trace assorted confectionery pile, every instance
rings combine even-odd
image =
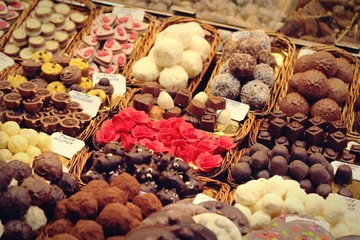
[[[179,16],[165,17],[133,9],[104,6],[83,0],[79,2],[4,0],[0,2],[0,50],[14,60],[14,64],[0,72],[0,240],[208,240],[275,240],[284,239],[333,240],[360,239],[359,217],[360,113],[360,89],[358,59],[347,52],[334,46],[319,46],[302,49],[281,33],[268,30],[273,29],[304,40],[333,42],[340,37],[342,41],[357,42],[358,1],[313,0],[309,1],[257,0],[195,1],[191,0],[123,1],[130,4],[169,12],[176,5],[191,12],[191,8],[197,12],[197,19]],[[217,25],[199,19],[257,28],[213,31]]]

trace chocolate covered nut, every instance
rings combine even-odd
[[[210,132],[214,132],[215,130],[216,120],[215,116],[211,115],[204,115],[201,117],[200,124],[200,129]]]
[[[136,179],[141,183],[149,181],[158,181],[159,178],[161,173],[158,170],[155,164],[153,163],[148,164],[150,165],[145,164],[135,165],[134,168],[134,172],[133,174]]]
[[[317,126],[310,126],[305,132],[305,138],[308,145],[313,145],[317,146],[321,144],[325,139],[325,135],[324,130],[320,128]]]
[[[70,96],[69,94],[64,92],[60,92],[60,93],[53,94],[51,97],[51,99],[53,103],[54,107],[60,110],[62,110],[66,109],[70,102]]]
[[[251,157],[251,160],[250,165],[251,169],[255,172],[257,172],[261,170],[266,169],[268,166],[270,161],[269,157],[266,152],[261,151],[257,151],[259,152],[255,152]]]
[[[80,129],[80,121],[74,118],[70,117],[66,117],[62,119],[61,119],[59,123],[60,126],[59,127],[60,131],[65,134],[71,136],[76,136],[76,135]]]
[[[287,116],[283,111],[279,110],[275,110],[273,111],[269,114],[268,119],[269,122],[276,118],[279,118],[285,121],[286,123],[287,119]]]
[[[299,160],[305,163],[306,163],[308,158],[308,154],[305,148],[299,147],[294,147],[291,152],[290,154],[289,161],[291,162],[295,160]]]
[[[153,96],[149,93],[144,93],[146,94],[141,94],[134,96],[133,102],[133,106],[136,110],[143,111],[147,113],[149,113],[154,103],[154,101]]]
[[[299,160],[294,160],[296,161],[291,162],[289,166],[289,176],[293,179],[297,181],[300,181],[306,177],[308,173],[309,167],[303,162]]]
[[[331,162],[338,159],[339,157],[339,153],[334,151],[333,149],[327,148],[326,148],[323,153],[323,155],[329,163],[330,162]]]
[[[215,111],[220,110],[222,110],[226,108],[226,102],[224,98],[216,96],[210,96],[207,101],[206,103],[206,107],[209,107],[215,110]]]
[[[18,84],[20,85],[16,88],[19,93],[23,99],[31,98],[34,97],[37,92],[37,85],[35,83],[31,82],[25,82],[20,84]]]
[[[339,189],[337,193],[338,194],[346,197],[353,198],[353,195],[352,191],[351,191],[348,189],[344,187],[343,187]]]
[[[309,127],[314,126],[316,126],[324,130],[325,132],[327,128],[327,123],[322,117],[318,116],[316,116],[312,117],[312,118],[308,120]]]
[[[177,191],[178,190],[181,190],[185,188],[185,184],[183,179],[182,176],[180,176],[178,172],[173,170],[174,169],[169,169],[164,171],[163,171],[160,176],[159,179],[160,182],[164,187],[171,188],[175,187]]]
[[[330,185],[326,184],[321,184],[315,189],[315,193],[316,193],[323,197],[323,198],[327,198],[327,197],[331,192],[332,194],[332,190]]]
[[[33,98],[28,98],[23,100],[23,105],[26,112],[34,114],[39,112],[43,106],[43,100],[41,98],[35,97],[31,97]]]
[[[343,164],[338,167],[335,173],[334,179],[334,183],[339,184],[345,184],[343,185],[351,184],[353,180],[353,175],[351,167],[347,165]]]
[[[113,141],[109,142],[103,147],[103,149],[104,153],[106,154],[110,153],[116,155],[118,155],[124,157],[125,155],[125,151],[123,146],[120,142],[116,142]]]
[[[347,145],[347,139],[345,135],[342,132],[338,131],[333,133],[332,133],[328,136],[327,141],[328,139],[328,147],[333,149],[335,151],[340,152],[344,150],[342,149],[345,149]]]
[[[260,131],[258,136],[257,141],[258,143],[262,144],[267,147],[270,148],[274,145],[274,141],[273,138],[269,132],[264,130],[265,131]]]
[[[347,129],[346,128],[345,124],[340,120],[336,120],[338,121],[332,121],[328,122],[328,126],[327,131],[329,134],[339,131],[343,133],[344,134],[346,134]]]
[[[351,153],[349,154],[352,154],[356,156],[356,157],[355,161],[358,162],[360,162],[360,144],[353,144],[351,147],[349,152]]]
[[[187,107],[191,100],[192,96],[191,92],[185,89],[182,89],[176,93],[176,95],[174,99],[174,103],[180,107],[184,107],[183,108]]]
[[[50,134],[57,131],[60,122],[60,118],[56,116],[44,116],[44,117],[40,119],[41,125],[42,130],[47,133]]]
[[[135,164],[139,165],[140,164],[146,164],[150,163],[152,155],[152,151],[151,151],[144,146],[135,144],[133,147],[130,151],[130,152],[125,153],[125,161],[128,167],[132,170]]]
[[[155,98],[159,96],[160,92],[160,87],[158,83],[156,82],[144,82],[141,89],[141,94],[148,93],[149,93]]]
[[[317,186],[324,183],[328,183],[330,176],[328,172],[324,166],[320,164],[315,164],[311,166],[309,170],[309,176],[311,181],[314,186]]]
[[[21,95],[18,93],[8,93],[4,95],[3,100],[4,103],[7,109],[14,110],[18,109],[20,107],[22,100],[22,99]]]
[[[155,181],[150,181],[142,183],[141,184],[140,191],[143,192],[150,193],[154,193],[155,195],[158,191],[158,186]]]
[[[252,145],[248,150],[247,152],[245,149],[244,155],[247,156],[251,156],[255,153],[259,151],[262,151],[266,153],[269,151],[269,148],[268,148],[264,145],[260,143],[256,143]],[[248,154],[245,153],[249,152],[248,153]]]
[[[280,156],[276,156],[272,158],[271,159],[269,165],[269,170],[270,174],[275,175],[281,175],[279,176],[285,175],[287,174],[288,168],[287,160],[284,157]]]
[[[197,100],[191,100],[191,101],[185,109],[185,111],[191,115],[196,117],[200,117],[204,114],[206,106],[205,105],[205,104]]]
[[[283,135],[285,134],[285,129],[286,123],[283,119],[279,118],[275,118],[269,122],[269,125],[267,130],[273,137],[278,138]]]
[[[296,113],[290,117],[290,122],[294,122],[295,121],[302,125],[302,126],[306,127],[308,122],[308,117],[305,115],[299,112],[297,113]]]
[[[299,140],[303,139],[305,128],[298,122],[296,121],[295,121],[288,123],[285,127],[285,134],[290,141],[294,142],[297,140]]]
[[[252,171],[248,162],[237,162],[231,169],[231,175],[235,182],[240,183],[246,182],[251,179]]]

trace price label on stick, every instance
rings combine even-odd
[[[82,149],[85,145],[84,141],[71,137],[60,132],[56,132],[51,135],[52,142],[52,146],[51,151],[52,151],[69,159],[71,159],[78,151]]]

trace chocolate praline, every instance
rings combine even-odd
[[[324,166],[320,164],[317,163],[317,164],[312,165],[309,170],[309,175],[310,179],[314,186],[317,186],[321,184],[328,183],[330,176],[328,172]]]
[[[291,162],[295,160],[299,160],[305,163],[307,163],[308,158],[308,154],[305,148],[299,147],[294,147],[290,153],[289,162]]]
[[[32,205],[41,206],[45,204],[50,200],[51,188],[49,184],[42,178],[35,174],[34,174],[29,177],[25,179],[21,185],[21,187],[22,187],[28,191],[31,197],[31,203]]]
[[[288,171],[288,165],[286,159],[282,156],[276,156],[272,158],[271,158],[270,162],[268,168],[269,166],[269,172],[273,175],[278,175],[283,176],[281,175],[286,175]]]
[[[285,158],[287,162],[289,159],[289,154],[288,150],[285,146],[281,145],[276,145],[271,151],[270,158],[272,158],[276,156],[281,156]]]
[[[13,186],[15,187],[10,187],[6,192],[2,193],[1,197],[0,198],[0,207],[1,219],[3,219],[8,218],[6,219],[17,218],[22,217],[28,210],[31,204],[31,199],[30,195],[26,189],[18,186]]]
[[[257,172],[259,171],[267,168],[269,164],[269,160],[270,161],[269,157],[266,152],[261,151],[257,151],[259,152],[255,152],[251,157],[250,168],[251,166],[252,171]]]
[[[339,184],[351,184],[353,180],[353,173],[351,167],[348,165],[343,164],[338,167],[335,173],[334,179],[334,183]]]
[[[299,160],[294,160],[289,166],[289,174],[293,180],[299,181],[303,179],[307,176],[309,169],[309,167],[303,162]]]
[[[62,176],[58,179],[56,184],[59,186],[68,197],[72,195],[80,190],[78,181],[74,175],[70,173],[66,173],[64,172]]]
[[[251,169],[249,163],[245,162],[237,162],[231,169],[231,175],[235,181],[235,182],[242,183],[240,182],[245,182],[251,179],[252,170]]]
[[[314,189],[312,184],[310,180],[308,179],[304,179],[300,181],[299,182],[300,186],[303,190],[304,189],[307,194],[315,192],[314,191]]]
[[[43,153],[36,157],[35,158],[33,162],[33,166],[34,172],[40,176],[44,177],[47,180],[51,181],[51,182],[56,180],[60,178],[63,174],[62,169],[62,165],[60,159],[58,155],[52,152],[48,151],[48,152]]]
[[[332,194],[332,190],[330,185],[326,184],[321,184],[315,189],[315,193],[316,193],[323,197],[323,198],[327,198],[327,197],[331,192]]]

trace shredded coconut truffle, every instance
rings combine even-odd
[[[187,32],[187,27],[182,24],[175,24],[169,26],[165,29],[162,32],[161,38],[166,37],[172,38],[172,39],[176,40],[181,43],[182,47],[182,49],[186,49],[190,44],[192,35]]]
[[[158,40],[156,41],[154,46],[153,49],[153,54],[156,64],[161,67],[167,67],[172,66],[178,64],[181,60],[183,51],[182,44],[178,41],[172,38],[167,37],[163,36]]]
[[[191,38],[191,42],[188,48],[186,49],[197,51],[200,55],[203,62],[208,58],[210,51],[210,46],[209,42],[205,39],[201,37],[197,36],[194,36]]]
[[[175,87],[180,90],[185,88],[187,84],[188,79],[188,75],[187,74],[183,67],[176,65],[174,66],[168,67],[163,69],[160,73],[159,82],[161,86],[167,89],[172,88],[170,87]]]
[[[221,74],[212,79],[210,86],[213,95],[233,99],[237,99],[239,98],[240,88],[241,86],[239,81],[232,75],[228,73],[224,73],[226,74]]]
[[[244,85],[241,91],[241,102],[248,104],[250,107],[250,109],[254,109],[259,110],[263,108],[266,104],[269,99],[270,95],[270,90],[268,86],[259,80],[253,80]]]
[[[262,63],[255,66],[254,77],[257,80],[259,80],[267,85],[268,85],[269,88],[272,88],[274,85],[274,73],[275,75],[273,68],[267,64]]]
[[[206,37],[205,36],[205,32],[200,25],[196,22],[186,22],[188,23],[184,23],[183,26],[186,30],[187,33],[193,36],[198,36],[202,38]]]
[[[159,77],[159,69],[155,63],[154,59],[150,57],[144,57],[135,62],[132,68],[132,73],[136,80],[143,81],[156,81]]]
[[[189,78],[193,78],[195,77],[202,71],[203,67],[202,61],[199,53],[195,51],[191,50],[187,50],[183,52],[182,59],[180,63],[180,66],[182,66],[188,75]]]

